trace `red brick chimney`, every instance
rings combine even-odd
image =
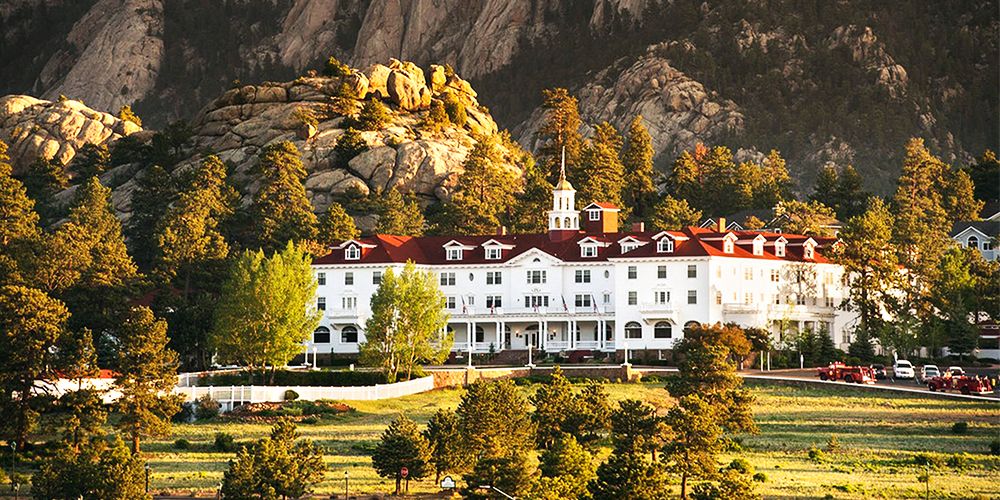
[[[645,232],[645,227],[644,222],[640,221],[641,222],[633,222],[631,226],[632,233],[633,232],[640,233]]]
[[[722,233],[726,232],[727,222],[725,217],[720,217],[718,223],[718,232]]]

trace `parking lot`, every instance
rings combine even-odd
[[[766,376],[784,378],[792,378],[815,381],[819,381],[816,368],[809,368],[805,369],[789,369],[766,371],[762,372],[757,370],[744,370],[742,374],[754,376]],[[889,371],[890,378],[879,380],[873,385],[877,386],[898,388],[930,392],[926,384],[918,382],[913,379],[895,379],[891,377],[891,371]],[[995,380],[1000,376],[1000,367],[993,367],[987,368],[965,368],[967,375],[972,376],[988,377]],[[1000,399],[997,392],[981,396]],[[950,394],[958,394],[958,391],[949,391]],[[841,381],[832,383],[848,385]]]

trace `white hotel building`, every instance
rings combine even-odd
[[[323,312],[321,324],[307,348],[323,354],[356,354],[370,313],[370,299],[387,267],[399,271],[408,260],[436,275],[444,295],[456,352],[481,352],[528,349],[529,344],[544,352],[647,350],[669,350],[682,335],[684,326],[692,322],[705,323],[728,322],[769,329],[779,341],[789,331],[828,331],[837,346],[845,348],[856,316],[837,308],[846,293],[841,280],[842,268],[826,259],[821,252],[835,241],[798,235],[751,231],[726,231],[692,226],[681,231],[618,231],[618,208],[597,202],[576,211],[573,187],[564,178],[555,186],[547,234],[417,237],[380,235],[343,242],[313,264],[318,283],[316,304]]]

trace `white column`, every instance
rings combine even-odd
[[[569,341],[570,349],[575,349],[577,340],[576,339],[577,320],[569,320],[569,326],[570,331],[569,334]]]
[[[472,368],[473,342],[473,333],[470,327],[471,323],[467,322],[465,324],[467,332],[468,359],[468,367]]]
[[[540,349],[544,351],[546,347],[548,340],[547,341],[548,333],[548,320],[543,320],[542,334],[539,340],[540,342]]]

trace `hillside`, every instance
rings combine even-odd
[[[906,138],[919,135],[945,160],[962,163],[998,145],[998,27],[998,9],[995,0],[890,3],[763,0],[708,2],[641,0],[487,0],[483,2],[394,0],[229,0],[214,2],[143,0],[16,0],[0,7],[0,94],[26,93],[54,100],[61,94],[107,111],[130,103],[153,129],[177,119],[194,120],[202,105],[233,86],[234,79],[246,83],[289,80],[333,55],[359,68],[398,57],[423,66],[448,63],[471,81],[502,128],[509,128],[523,145],[534,148],[542,88],[564,85],[579,97],[582,115],[589,121],[608,120],[620,127],[641,112],[651,128],[659,167],[666,167],[679,151],[700,140],[753,151],[782,150],[802,192],[808,190],[819,166],[855,164],[870,187],[884,193],[892,188]]]

